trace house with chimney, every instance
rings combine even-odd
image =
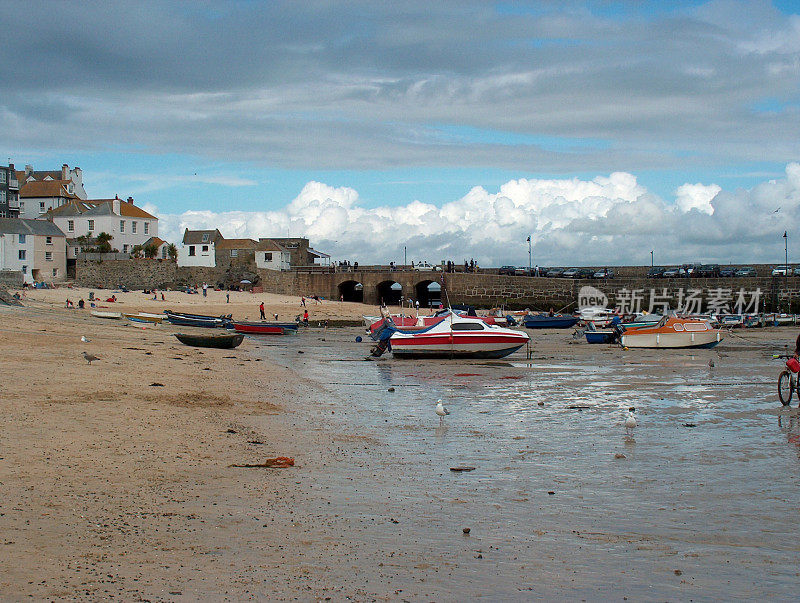
[[[35,171],[31,165],[26,165],[24,171],[16,171],[16,178],[19,184],[19,212],[21,218],[37,218],[48,211],[59,207],[74,199],[87,200],[87,195],[83,184],[81,168],[76,167],[70,169],[67,164],[63,164],[60,171]]]
[[[255,263],[258,268],[278,271],[289,270],[291,266],[291,253],[273,239],[264,238],[260,238],[255,251]]]
[[[224,239],[218,229],[210,230],[192,230],[186,229],[181,244],[178,250],[177,266],[197,266],[212,267],[216,266],[216,243]]]
[[[40,218],[53,222],[67,237],[68,250],[67,258],[74,261],[80,251],[79,237],[84,237],[89,240],[93,239],[100,233],[108,233],[112,238],[110,242],[112,247],[122,253],[130,253],[134,246],[141,245],[158,234],[158,218],[135,205],[132,196],[123,201],[116,196],[112,199],[104,199],[88,200],[72,199],[64,205],[49,210]]]
[[[7,218],[0,218],[0,271],[13,271],[20,272],[25,283],[32,284],[37,281],[50,282],[61,282],[67,277],[65,236],[53,223],[42,220]]]

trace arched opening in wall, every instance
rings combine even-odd
[[[421,307],[438,307],[442,300],[442,295],[441,284],[435,281],[427,280],[416,284],[415,288],[416,298],[419,302]]]
[[[377,285],[378,302],[388,305],[399,305],[400,300],[403,295],[402,286],[398,283],[394,281],[384,281]]]
[[[364,296],[363,293],[363,285],[359,282],[351,280],[341,283],[338,287],[339,294],[341,299],[346,302],[352,302],[363,303]]]

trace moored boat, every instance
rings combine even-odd
[[[227,327],[232,323],[230,315],[217,317],[200,315],[177,313],[167,310],[165,312],[167,320],[172,324],[180,326],[190,326],[208,328],[218,328]]]
[[[552,315],[546,314],[529,314],[524,317],[523,324],[525,328],[534,329],[562,329],[569,328],[575,325],[579,319],[574,316],[562,314],[556,314]]]
[[[244,335],[240,333],[230,333],[209,335],[201,334],[192,334],[176,333],[175,336],[182,343],[189,346],[210,348],[227,349],[231,349],[240,345],[244,339]]]
[[[141,312],[136,314],[124,313],[123,316],[128,319],[135,322],[142,322],[159,324],[166,318],[164,314],[154,314]]]
[[[449,316],[424,330],[416,331],[408,331],[395,328],[388,340],[389,346],[394,356],[400,358],[502,358],[516,351],[529,342],[529,336],[523,332],[488,324],[479,318],[459,316],[451,313]]]
[[[122,312],[101,311],[93,310],[90,315],[100,318],[109,319],[122,319]]]
[[[280,324],[272,324],[264,322],[253,322],[233,321],[233,328],[237,333],[255,334],[283,335],[286,331],[285,327]],[[296,330],[296,324],[295,326],[293,330]]]
[[[663,317],[658,323],[652,326],[641,326],[633,328],[629,328],[624,325],[620,325],[621,332],[620,341],[624,347],[633,348],[710,348],[718,344],[724,337],[724,333],[718,329],[714,329],[710,322],[703,320],[683,319],[672,317]]]

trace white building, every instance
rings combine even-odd
[[[146,248],[150,245],[153,245],[156,249],[155,259],[169,259],[169,248],[170,244],[162,239],[156,236],[157,237],[152,237],[145,242],[142,246]]]
[[[210,230],[203,230],[191,231],[186,228],[183,238],[181,247],[178,250],[178,255],[177,262],[178,266],[197,266],[212,267],[216,266],[216,243],[224,238],[221,234],[218,229]]]
[[[20,217],[27,218],[36,218],[48,211],[61,206],[73,199],[87,200],[87,196],[84,188],[81,169],[76,167],[71,169],[65,163],[59,171],[34,171],[31,165],[26,165],[25,171],[17,171],[16,175],[19,185]]]
[[[63,281],[66,277],[66,244],[64,234],[52,223],[40,220],[0,218],[0,270],[21,271],[25,283],[31,284],[35,281],[56,282]]]
[[[261,238],[257,244],[255,254],[255,260],[257,268],[273,270],[289,270],[291,266],[291,255],[289,251],[271,239],[265,239]]]
[[[132,196],[125,201],[120,199],[80,200],[72,199],[66,204],[48,211],[42,218],[53,222],[67,237],[69,242],[68,259],[76,259],[79,248],[76,239],[82,236],[93,238],[103,232],[112,236],[111,247],[123,253],[129,253],[134,246],[141,245],[158,234],[158,218],[134,205]]]

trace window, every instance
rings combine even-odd
[[[68,231],[70,232],[74,232],[74,221],[72,220],[68,220]]]
[[[137,222],[132,220],[131,231],[133,234],[137,233]]]
[[[128,253],[128,244],[124,244],[123,247],[123,253]]]
[[[27,274],[27,265],[23,265],[22,268],[22,272],[23,274]]]
[[[189,246],[188,256],[195,256],[195,246]]]
[[[120,227],[119,229],[120,233],[124,233],[125,231],[125,222],[124,220],[120,220]]]
[[[46,243],[47,245],[51,245],[53,244],[52,240],[52,236],[46,236]]]
[[[204,242],[204,243],[209,241],[209,235],[207,234],[203,234],[202,237],[202,242]]]
[[[204,252],[208,252],[209,248],[209,246],[207,245],[203,245],[202,247],[202,251]]]
[[[144,234],[149,234],[149,224],[148,222],[144,222]]]
[[[45,260],[48,261],[53,261],[53,256],[52,252],[48,251],[46,252],[45,253]]]
[[[21,244],[25,244],[26,242],[26,235],[24,234],[19,234],[19,243]]]
[[[451,329],[455,331],[456,330],[464,330],[462,331],[471,330],[482,330],[485,328],[481,324],[475,323],[455,323],[451,325]]]
[[[39,209],[40,213],[44,213],[45,211],[45,202],[40,202],[39,205]]]
[[[6,200],[6,191],[4,190],[0,190],[0,202],[5,202]]]
[[[58,268],[53,268],[52,271],[52,275],[53,277],[57,277],[58,275]]]
[[[75,255],[77,256],[79,252],[79,248],[77,247],[75,247],[74,250]]]
[[[4,170],[0,170],[0,183],[5,183],[7,178],[7,172]]]
[[[264,258],[266,262],[271,262],[272,260],[272,253],[270,252],[268,252],[264,254]]]
[[[18,250],[18,259],[21,260],[25,260],[26,258],[26,250]]]
[[[23,212],[25,208],[24,203],[25,202],[21,201],[20,200],[19,205],[20,212]]]
[[[5,218],[6,216],[6,212],[4,211],[0,211],[0,217]]]
[[[88,223],[88,231],[90,232],[94,231],[94,220],[89,220]]]
[[[230,256],[231,258],[235,258],[238,257],[238,250],[234,249],[231,249],[230,252]]]

